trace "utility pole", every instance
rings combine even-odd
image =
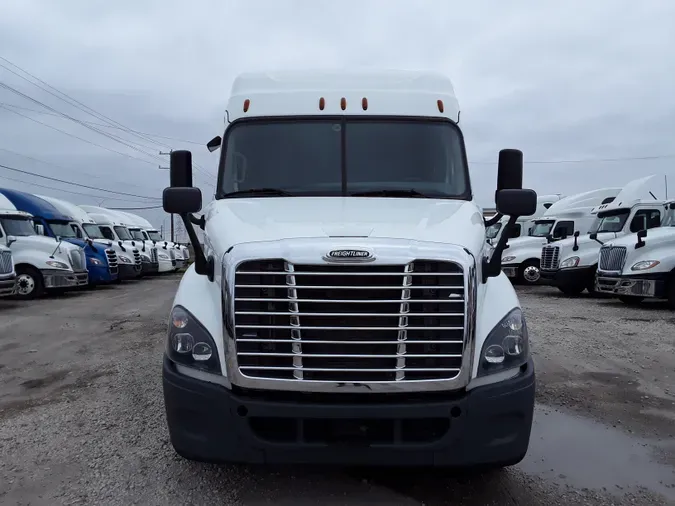
[[[174,215],[175,214],[171,213],[170,228],[171,242],[175,242],[174,220]],[[164,156],[168,155],[170,156],[173,150],[172,149],[168,152],[164,152],[160,151],[159,154]],[[168,170],[171,168],[169,167],[162,167],[160,164],[159,169],[162,170]]]

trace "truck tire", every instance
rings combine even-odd
[[[535,285],[539,282],[540,278],[540,264],[539,260],[531,259],[524,262],[521,266],[519,270],[518,277],[518,283],[530,286]]]
[[[20,265],[16,267],[16,290],[15,297],[24,300],[31,300],[43,296],[45,292],[43,277],[40,271],[30,266]]]
[[[619,300],[625,304],[631,306],[638,306],[644,299],[644,297],[636,296],[627,296],[623,295],[625,296],[619,296]]]
[[[596,282],[596,276],[597,266],[593,268],[587,280],[585,288],[590,295],[595,296],[599,295],[599,294],[596,290],[595,284]]]
[[[667,304],[670,309],[675,310],[675,272],[670,275],[668,283],[667,290]]]

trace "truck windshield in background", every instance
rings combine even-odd
[[[462,136],[457,126],[448,121],[418,120],[376,120],[350,117],[330,119],[257,120],[245,121],[234,125],[227,131],[221,157],[219,192],[217,197],[222,198],[230,193],[263,188],[281,190],[292,196],[350,196],[361,192],[390,191],[416,192],[432,198],[471,199],[471,191]]]
[[[129,231],[133,239],[142,240],[140,241],[145,240],[145,238],[140,229],[133,229]]]
[[[85,231],[89,238],[94,239],[107,239],[104,235],[98,225],[88,223],[82,225]]]
[[[159,232],[157,231],[149,231],[147,232],[150,239],[150,240],[157,241],[161,241],[163,240]]]
[[[591,228],[591,233],[616,232],[621,232],[630,214],[630,209],[623,209],[598,218],[596,221],[595,226]]]
[[[502,222],[498,222],[494,224],[487,228],[486,233],[486,237],[489,239],[494,239],[498,234],[502,226]]]
[[[545,221],[536,221],[533,227],[530,235],[536,237],[545,237],[550,234],[552,228],[555,222],[552,220]]]
[[[49,221],[48,223],[53,232],[54,236],[62,238],[70,238],[75,239],[79,238],[79,237],[76,231],[69,223],[65,222],[57,222]]]
[[[115,231],[115,232],[119,238],[119,239],[123,241],[132,240],[132,238],[130,234],[126,228],[122,226],[115,226],[113,227]]]
[[[30,220],[18,217],[1,217],[0,222],[6,235],[19,236],[28,236],[37,235],[37,234]]]

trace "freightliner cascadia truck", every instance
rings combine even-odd
[[[486,223],[475,200],[459,118],[459,107],[451,82],[440,74],[412,71],[246,73],[235,80],[225,115],[224,133],[206,144],[213,153],[219,149],[218,192],[203,210],[201,191],[192,185],[192,157],[188,150],[171,153],[170,187],[163,192],[164,210],[181,216],[194,248],[194,262],[183,276],[172,305],[163,368],[164,399],[171,442],[178,453],[189,460],[230,462],[501,467],[517,463],[527,454],[535,396],[535,378],[526,322],[515,291],[499,265],[509,233],[492,246],[485,241]],[[508,215],[507,229],[536,210],[537,193],[522,187],[522,153],[516,149],[499,152],[494,222]],[[203,229],[203,247],[197,236],[197,227]]]

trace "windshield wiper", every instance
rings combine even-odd
[[[222,195],[222,197],[243,196],[267,195],[268,196],[292,196],[292,194],[284,190],[275,188],[253,188],[251,189],[241,190],[233,192],[226,193]]]
[[[402,190],[404,189],[382,189],[380,190],[373,190],[358,192],[351,193],[350,196],[363,197],[373,196],[390,197],[402,197],[425,198],[432,198],[414,189]]]

